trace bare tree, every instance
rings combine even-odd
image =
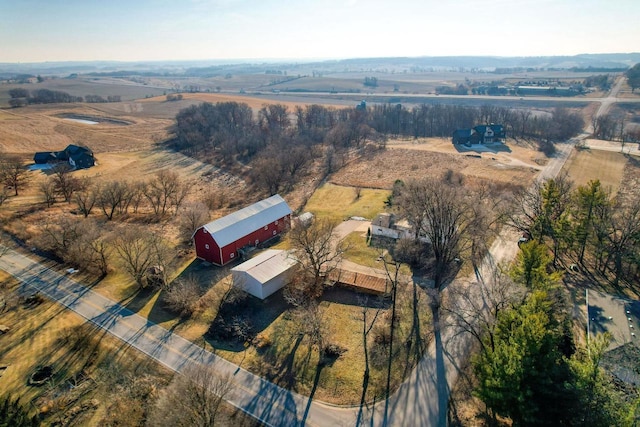
[[[508,208],[503,213],[506,224],[511,227],[521,232],[526,233],[536,239],[540,239],[543,231],[539,229],[539,224],[537,220],[542,214],[542,200],[541,191],[542,183],[537,181],[530,187],[521,189],[514,194],[508,204]]]
[[[334,221],[323,219],[317,219],[307,224],[297,223],[289,233],[289,237],[295,258],[300,265],[304,278],[301,282],[311,294],[319,295],[322,291],[322,287],[326,276],[336,269],[347,247],[344,241],[336,236],[334,232],[336,225]]]
[[[38,234],[39,246],[54,253],[64,259],[71,250],[81,234],[84,226],[82,222],[78,219],[67,216],[61,216],[54,221],[44,221],[39,228],[40,232]]]
[[[127,209],[130,205],[133,209],[133,213],[137,213],[145,198],[146,186],[146,182],[136,182],[129,184],[130,190],[129,194],[130,198],[127,202]]]
[[[101,186],[98,198],[97,203],[108,220],[112,220],[113,217],[118,207],[122,205],[127,198],[129,188],[126,183],[119,181],[110,181]]]
[[[40,183],[39,187],[40,193],[42,197],[43,202],[48,206],[46,207],[51,207],[56,201],[56,195],[55,184],[52,179],[48,179]]]
[[[169,310],[178,314],[183,317],[188,317],[192,315],[196,308],[197,303],[202,293],[196,277],[191,275],[174,281],[167,289],[163,297],[164,302]]]
[[[80,187],[80,181],[71,174],[72,170],[69,164],[64,163],[58,165],[53,168],[53,174],[52,178],[56,192],[60,194],[66,202],[70,202],[73,194]]]
[[[25,186],[29,179],[28,171],[23,162],[18,156],[9,156],[1,159],[0,162],[0,178],[5,185],[14,189],[14,195],[18,197],[19,190]]]
[[[199,227],[208,222],[210,218],[210,214],[207,206],[199,202],[194,202],[186,205],[180,216],[179,225],[180,233],[184,241],[190,241],[194,233]]]
[[[608,217],[608,221],[605,225],[607,232],[606,237],[608,244],[608,257],[604,264],[606,269],[613,260],[614,284],[617,286],[624,273],[624,263],[625,259],[637,259],[637,250],[640,240],[640,200],[636,198],[631,198],[627,203],[620,200],[616,200],[612,208]]]
[[[180,182],[176,189],[171,195],[170,199],[171,203],[175,209],[175,216],[177,214],[184,201],[189,194],[193,183],[189,182]]]
[[[186,368],[183,375],[176,374],[173,381],[161,394],[156,404],[156,410],[151,412],[147,425],[162,427],[188,427],[192,426],[205,427],[211,427],[215,426],[221,404],[233,387],[232,375],[217,372],[215,366],[195,363]]]
[[[81,186],[83,189],[74,193],[73,197],[78,207],[79,211],[83,214],[85,218],[89,216],[95,205],[100,191],[100,187],[91,185],[88,182]]]
[[[256,159],[252,164],[251,176],[253,182],[267,190],[270,195],[278,193],[285,182],[286,172],[282,163],[280,155],[272,151],[263,153],[260,158]]]
[[[98,272],[104,276],[108,273],[112,250],[108,240],[108,235],[109,229],[105,230],[104,224],[99,224],[95,221],[87,220],[82,225],[82,231],[77,240],[73,249],[77,254],[78,264]]]
[[[468,196],[460,185],[453,185],[434,179],[426,179],[407,183],[404,191],[406,192],[400,203],[403,211],[407,213],[420,234],[424,235],[429,241],[433,254],[433,277],[435,290],[441,290],[452,271],[452,266],[464,251],[471,248],[471,231],[474,219],[474,213],[469,201]]]
[[[178,174],[167,169],[163,169],[156,173],[154,178],[148,182],[144,190],[144,195],[151,205],[155,215],[164,215],[172,204],[174,200],[180,199],[181,202],[184,198],[179,196],[183,191],[184,185],[179,178]]]
[[[450,289],[449,297],[443,308],[449,315],[449,319],[457,329],[458,333],[467,333],[472,335],[483,348],[485,345],[485,333],[489,338],[489,342],[493,344],[493,338],[496,320],[501,312],[510,308],[522,300],[526,291],[523,287],[515,284],[505,269],[501,266],[492,269],[490,277],[471,283],[457,282]]]
[[[143,287],[147,286],[146,276],[150,267],[157,266],[164,271],[163,275],[166,275],[166,268],[168,261],[168,254],[167,249],[162,240],[160,233],[151,232],[147,229],[141,227],[129,226],[118,232],[112,241],[113,248],[123,263],[124,268],[132,277],[139,286]]]
[[[308,340],[309,348],[316,348],[320,353],[324,348],[328,338],[328,331],[326,322],[324,320],[323,313],[316,301],[311,301],[306,304],[296,307],[293,314],[298,321],[296,323],[300,329],[299,330],[302,334],[306,336]]]

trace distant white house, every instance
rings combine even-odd
[[[297,263],[290,251],[278,250],[270,249],[263,252],[251,259],[231,269],[233,282],[233,285],[242,289],[248,293],[261,299],[266,298],[286,285],[288,281],[290,273]]]

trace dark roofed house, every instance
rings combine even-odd
[[[55,153],[51,152],[37,152],[34,156],[34,163],[39,164],[45,164],[58,161],[57,157],[56,157]]]
[[[455,144],[471,144],[479,142],[479,137],[474,129],[459,129],[454,131],[452,141]]]
[[[68,162],[73,169],[85,169],[95,165],[95,159],[92,151],[87,147],[70,144],[63,151],[51,152],[37,152],[34,156],[34,162],[37,164]]]
[[[480,125],[476,126],[472,129],[459,129],[454,131],[452,141],[455,144],[480,144],[503,143],[506,138],[506,134],[503,125],[495,124],[490,124],[486,125]]]
[[[79,146],[73,145],[69,145],[64,151],[68,158],[69,164],[76,169],[85,169],[91,167],[95,165],[95,161],[93,153],[88,147]]]

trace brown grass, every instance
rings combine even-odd
[[[90,379],[76,393],[73,389],[64,395],[75,402],[57,413],[51,413],[47,423],[63,416],[74,406],[92,401],[96,406],[80,416],[84,425],[97,425],[106,414],[106,408],[118,398],[111,380],[105,380],[105,375],[150,375],[157,387],[167,383],[170,372],[105,332],[87,324],[85,320],[56,304],[46,300],[38,306],[28,308],[21,306],[2,315],[2,323],[12,328],[6,335],[0,336],[0,364],[9,365],[1,379],[3,392],[21,397],[22,402],[31,402],[30,406],[35,411],[51,405],[60,389],[69,390],[66,382],[75,375],[81,373]],[[54,374],[50,383],[41,387],[27,386],[30,374],[39,366],[53,366]],[[14,290],[17,286],[16,282],[3,276],[2,285]]]
[[[375,152],[370,155],[348,164],[330,178],[330,182],[339,185],[347,186],[391,189],[395,180],[419,179],[428,176],[440,177],[449,169],[467,176],[520,185],[531,181],[539,171],[530,166],[512,165],[486,153],[479,158],[462,154],[444,153],[435,151],[400,148],[394,148]]]
[[[213,103],[224,102],[233,102],[246,103],[253,109],[257,111],[265,105],[272,104],[282,104],[287,106],[292,113],[297,105],[307,105],[312,103],[310,102],[300,102],[280,101],[270,100],[262,98],[253,97],[249,95],[241,95],[222,93],[183,93],[183,101],[174,102],[172,103],[185,103],[187,102],[191,104],[195,101],[200,102],[209,102]],[[140,102],[143,106],[150,103],[166,103],[171,104],[172,102],[167,102],[166,97],[157,97],[140,100]],[[337,108],[343,108],[345,107],[336,105]]]
[[[86,105],[71,105],[64,107],[46,107],[40,106],[28,107],[15,110],[0,110],[0,151],[27,154],[31,156],[37,151],[56,151],[64,149],[68,144],[80,144],[89,146],[96,154],[108,152],[133,151],[151,148],[156,142],[166,139],[168,134],[166,129],[172,122],[165,119],[152,119],[121,115],[116,118],[129,121],[130,125],[111,124],[106,122],[95,125],[91,125],[69,122],[58,116],[62,114],[77,114],[95,117],[109,117],[102,112]]]
[[[575,150],[563,168],[568,174],[569,178],[574,181],[576,186],[585,185],[591,180],[599,179],[604,188],[610,188],[613,194],[617,193],[621,183],[627,159],[623,154],[615,152],[592,150]]]

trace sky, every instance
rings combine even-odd
[[[584,53],[623,53],[640,51],[640,0],[249,0],[0,0],[0,62],[88,61],[99,60],[127,61],[233,59],[318,59],[407,56],[458,56],[462,55],[521,56],[572,55]]]

